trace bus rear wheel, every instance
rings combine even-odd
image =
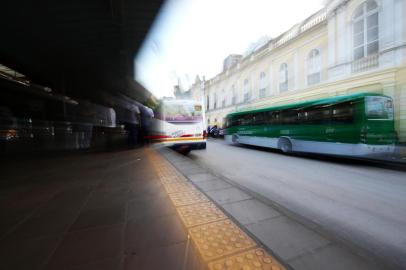
[[[282,137],[279,141],[279,148],[282,152],[286,154],[286,153],[290,153],[292,150],[292,145],[289,139],[283,138]]]

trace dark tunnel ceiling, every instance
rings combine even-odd
[[[24,74],[31,80],[69,95],[91,98],[96,98],[100,92],[119,92],[141,100],[149,93],[142,89],[134,80],[134,65],[133,60],[164,0],[66,0],[24,1],[14,0],[3,3],[0,9],[0,18],[2,27],[0,47],[0,62]]]

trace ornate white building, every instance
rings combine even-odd
[[[223,119],[228,113],[248,107],[261,107],[298,101],[358,92],[378,92],[394,97],[396,128],[402,142],[406,141],[406,0],[333,0],[328,2],[324,8],[279,36],[271,40],[244,57],[213,78],[204,82],[204,97],[208,124],[223,126]]]

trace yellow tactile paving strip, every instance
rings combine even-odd
[[[186,183],[186,180],[181,178],[182,177],[177,176],[171,177],[164,176],[160,177],[161,182],[165,185],[167,184],[180,183]]]
[[[228,219],[195,227],[189,230],[192,239],[196,244],[199,251],[205,261],[207,261],[238,252],[240,252],[244,250],[255,246],[255,242],[233,223]]]
[[[168,194],[170,198],[175,206],[175,207],[179,206],[183,206],[193,204],[204,202],[209,202],[208,198],[199,191],[190,189],[190,190],[186,192],[176,193],[170,193]]]
[[[195,191],[196,190],[194,186],[191,184],[187,182],[180,182],[176,183],[165,183],[164,186],[168,194],[169,193],[175,193],[184,192],[188,192],[191,190]]]
[[[176,209],[179,216],[186,228],[203,261],[207,262],[208,269],[213,270],[229,270],[234,269],[251,270],[285,270],[285,268],[274,258],[264,250],[258,247],[254,240],[244,232],[201,192],[195,188],[195,186],[182,175],[166,160],[150,149],[148,156],[153,163],[160,180],[163,185]]]
[[[252,249],[245,252],[223,258],[219,260],[209,263],[209,269],[212,270],[243,269],[246,270],[279,270],[284,269],[281,265],[270,256],[262,249],[258,248],[256,249]]]
[[[221,210],[216,207],[212,202],[206,202],[208,203],[203,203],[190,205],[176,208],[178,213],[186,227],[190,228],[191,227],[208,223],[225,219],[227,218]]]

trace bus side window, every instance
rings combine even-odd
[[[308,112],[304,110],[300,110],[298,113],[298,122],[299,124],[304,123],[308,120],[307,119]]]
[[[236,125],[239,126],[243,125],[243,119],[244,115],[238,115],[236,121]]]
[[[354,115],[353,106],[354,105],[349,102],[344,103],[338,104],[332,106],[332,113],[333,111],[332,119],[333,117],[333,122],[340,123],[352,123],[354,119]]]
[[[253,115],[253,124],[256,125],[262,125],[266,123],[266,112],[259,112],[261,113],[257,113]]]
[[[317,107],[312,107],[307,109],[305,113],[306,114],[307,112],[306,124],[328,124],[331,120],[331,107],[325,107],[319,106]]]
[[[233,117],[228,118],[228,127],[232,127],[237,125],[236,120],[236,116],[231,116]]]
[[[253,125],[257,125],[257,121],[259,120],[258,113],[254,113],[253,115],[252,113],[252,123]]]
[[[268,113],[267,111],[266,121],[267,119],[267,124],[276,124],[275,118],[274,115],[275,117],[275,112],[273,111],[269,111]]]
[[[233,121],[232,125],[234,126],[238,126],[241,125],[241,116],[237,116],[239,115],[233,117]]]
[[[245,115],[240,115],[239,118],[239,125],[241,126],[245,125],[246,121],[245,120]]]
[[[241,115],[240,118],[240,125],[249,125],[250,121],[249,117],[251,116],[248,114],[244,114],[246,115]]]
[[[281,121],[280,112],[278,111],[275,111],[271,112],[271,124],[277,125],[282,124]]]
[[[270,111],[267,111],[269,112],[264,112],[264,124],[272,124],[272,113],[274,112]]]
[[[282,124],[297,124],[298,122],[298,114],[297,110],[291,109],[286,110],[282,111],[281,116]]]
[[[251,114],[247,114],[245,115],[244,116],[244,125],[252,125],[253,123],[253,115]]]

